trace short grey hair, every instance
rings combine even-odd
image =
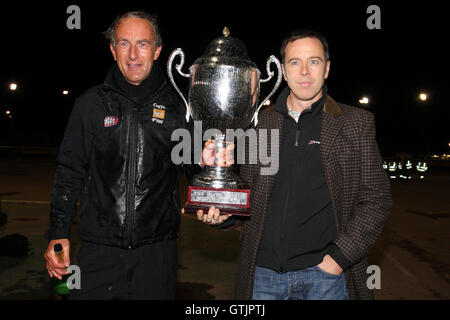
[[[109,28],[105,31],[103,33],[106,38],[110,44],[115,45],[115,37],[114,39],[116,29],[121,20],[125,18],[139,18],[144,19],[150,22],[152,26],[154,31],[155,43],[155,47],[162,46],[162,38],[160,34],[157,16],[148,13],[144,11],[134,11],[128,12],[117,16]]]

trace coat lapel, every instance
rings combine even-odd
[[[328,156],[332,148],[334,140],[342,127],[343,126],[342,115],[343,114],[342,110],[336,102],[328,95],[324,105],[324,110],[322,119],[321,138],[321,151],[322,161],[325,168],[326,166]]]
[[[281,113],[277,112],[273,112],[273,121],[270,122],[270,126],[269,133],[271,129],[278,129],[280,130],[279,135],[278,148],[277,152],[281,152],[281,143],[283,140],[283,125],[284,117]],[[267,182],[267,190],[272,190],[274,184],[275,178],[276,175],[268,175],[266,176]],[[273,150],[271,150],[271,145],[272,144],[268,143],[268,149],[269,154],[272,154]],[[270,134],[270,139],[267,141],[271,141],[271,136]]]
[[[340,226],[340,219],[338,216],[337,205],[337,200],[336,198],[337,194],[335,181],[334,170],[332,170],[333,165],[333,161],[330,161],[328,157],[331,151],[336,138],[343,125],[343,111],[331,97],[328,96],[324,106],[324,110],[322,119],[321,138],[321,147],[320,149],[325,180],[328,186],[332,202],[333,210],[336,226],[339,232]]]

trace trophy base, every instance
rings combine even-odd
[[[228,214],[242,216],[250,216],[250,189],[232,189],[222,188],[218,189],[214,188],[193,186],[189,186],[188,191],[188,200],[185,206],[185,213],[195,213],[200,209],[207,213],[211,206],[220,209],[220,214]]]

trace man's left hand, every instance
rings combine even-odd
[[[338,275],[342,274],[343,270],[339,265],[339,264],[335,262],[335,261],[329,254],[325,255],[321,263],[317,265],[319,268],[326,272],[331,274]]]

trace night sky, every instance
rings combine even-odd
[[[383,155],[392,155],[397,152],[410,152],[416,154],[447,152],[450,140],[449,125],[449,107],[444,97],[444,84],[447,74],[448,55],[446,41],[447,12],[442,1],[410,2],[397,1],[393,4],[377,1],[261,1],[257,2],[231,1],[128,1],[129,5],[112,2],[83,2],[75,1],[24,3],[17,1],[6,6],[2,4],[0,24],[2,35],[2,65],[0,75],[0,145],[58,146],[75,98],[94,85],[102,83],[109,68],[114,62],[102,33],[119,13],[140,9],[159,15],[164,47],[158,63],[165,68],[168,56],[175,49],[181,46],[186,56],[184,71],[201,55],[209,42],[220,34],[225,25],[231,30],[231,35],[240,39],[246,46],[249,55],[266,78],[265,64],[268,57],[273,54],[279,58],[279,47],[284,36],[296,29],[306,28],[318,30],[326,36],[330,45],[331,69],[327,83],[330,95],[337,101],[362,107],[357,101],[363,96],[369,97],[370,103],[364,107],[376,114],[377,138]],[[77,4],[81,10],[81,30],[70,30],[65,26],[70,14],[66,13],[67,6]],[[366,13],[367,6],[377,4],[381,10],[381,30],[368,30],[366,23],[371,14]],[[417,97],[423,90],[430,98],[422,103]],[[18,84],[18,90],[11,92],[8,85],[13,81]],[[270,89],[271,84],[261,84],[262,95]],[[4,114],[7,109],[12,110],[13,119],[7,119]],[[62,89],[70,90],[70,95],[63,96]]]

